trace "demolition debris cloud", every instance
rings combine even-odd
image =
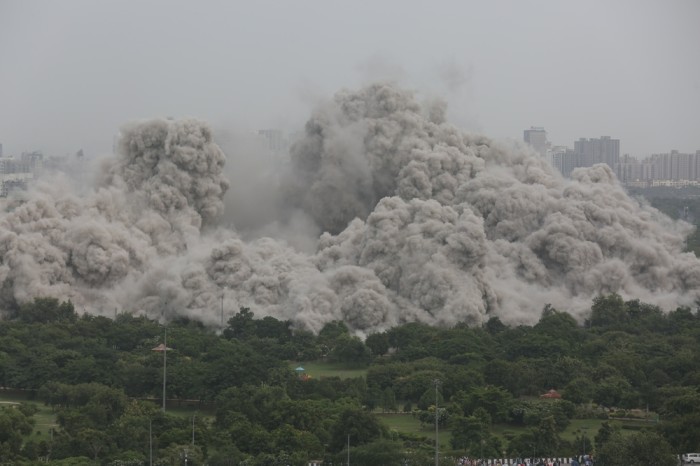
[[[420,102],[414,93],[383,82],[354,91],[344,90],[316,108],[306,125],[304,137],[292,146],[288,168],[277,183],[271,183],[259,203],[270,225],[257,231],[294,230],[296,235],[322,233],[306,240],[317,247],[311,254],[278,236],[253,236],[225,214],[229,186],[237,197],[235,201],[253,211],[261,189],[236,189],[224,173],[235,173],[234,180],[243,180],[249,173],[236,173],[236,164],[224,168],[227,158],[206,124],[198,121],[152,120],[123,126],[117,155],[104,162],[94,188],[78,196],[67,177],[38,183],[26,195],[8,199],[0,214],[0,305],[7,310],[40,295],[72,300],[80,311],[110,315],[116,309],[166,320],[185,315],[216,326],[223,297],[229,315],[240,306],[250,307],[258,316],[271,315],[316,332],[332,320],[342,320],[360,334],[367,334],[412,320],[438,325],[478,324],[495,315],[507,323],[533,323],[547,302],[582,319],[593,297],[610,291],[668,308],[695,303],[700,296],[700,261],[682,249],[691,225],[673,221],[648,205],[628,196],[605,164],[573,171],[571,179],[564,178],[531,150],[463,132],[446,121],[443,102]]]

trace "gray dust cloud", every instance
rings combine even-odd
[[[670,309],[680,305],[693,305],[700,296],[700,261],[682,249],[691,225],[673,220],[626,194],[607,165],[575,170],[570,180],[564,179],[545,160],[527,148],[463,132],[446,121],[444,102],[419,100],[415,93],[383,82],[357,90],[343,90],[314,110],[301,139],[292,146],[287,167],[266,189],[237,189],[228,179],[243,180],[249,176],[230,164],[246,155],[224,154],[207,124],[197,121],[158,120],[130,123],[122,128],[117,154],[103,162],[93,190],[79,195],[67,177],[52,176],[24,195],[7,199],[0,214],[0,304],[5,310],[42,295],[72,300],[79,311],[110,316],[116,311],[138,313],[165,321],[185,315],[216,327],[220,323],[222,302],[227,317],[245,305],[258,315],[291,320],[296,327],[318,331],[331,320],[343,320],[360,336],[413,320],[447,327],[463,321],[476,326],[494,315],[509,324],[536,322],[545,303],[583,319],[593,297],[611,291]],[[267,227],[256,218],[258,235],[251,235],[226,211],[229,187],[236,195],[235,203],[247,206],[247,216],[260,204]],[[312,252],[294,244],[314,245]],[[296,240],[285,239],[285,230]]]

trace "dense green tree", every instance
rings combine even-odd
[[[237,313],[228,320],[228,325],[223,333],[224,337],[228,338],[245,339],[254,336],[256,331],[256,324],[254,321],[254,314],[248,307],[241,307]]]
[[[99,455],[109,448],[110,439],[104,431],[90,428],[85,428],[77,431],[77,437],[88,454],[97,462]]]
[[[44,323],[67,322],[75,322],[77,318],[73,305],[70,301],[60,303],[56,298],[35,298],[33,302],[24,304],[20,306],[19,315],[20,320],[27,323]]]
[[[8,407],[0,407],[0,445],[2,448],[2,459],[6,462],[12,462],[20,452],[23,443],[22,437],[31,433],[35,422],[31,414],[27,416],[23,410]]]
[[[382,393],[382,407],[385,412],[387,411],[392,412],[397,410],[398,408],[396,397],[394,392],[391,387],[387,387]]]
[[[492,316],[484,325],[485,330],[491,335],[495,335],[507,329],[507,327],[497,316]]]
[[[455,416],[450,419],[449,423],[451,430],[451,435],[450,444],[453,449],[467,451],[475,447],[480,447],[482,441],[488,437],[489,433],[489,426],[483,420],[476,416]]]
[[[383,389],[395,386],[397,380],[406,376],[412,372],[412,369],[410,365],[403,363],[385,363],[387,364],[373,365],[369,367],[366,377],[368,386]]]
[[[619,408],[648,408],[661,416],[653,429],[669,441],[674,451],[700,450],[700,396],[700,321],[695,310],[680,308],[666,315],[654,306],[609,295],[596,299],[588,326],[580,326],[568,314],[546,306],[537,325],[507,327],[496,319],[478,329],[461,324],[448,329],[412,323],[398,326],[360,342],[341,321],[330,323],[320,337],[268,316],[258,320],[250,309],[241,309],[221,336],[194,319],[180,318],[168,323],[168,385],[168,397],[200,399],[205,405],[216,400],[216,422],[209,424],[199,415],[194,429],[204,462],[226,464],[229,459],[246,464],[304,464],[311,454],[329,459],[342,454],[349,433],[353,436],[351,450],[372,452],[382,441],[392,441],[376,460],[390,464],[397,456],[412,462],[431,461],[431,443],[415,435],[387,431],[368,410],[375,407],[393,410],[398,400],[410,410],[418,400],[424,409],[415,415],[431,431],[435,420],[434,381],[440,379],[439,419],[442,427],[451,421],[454,446],[472,456],[498,456],[505,450],[488,430],[491,421],[528,432],[506,435],[512,455],[576,454],[593,448],[588,433],[580,431],[571,444],[557,437],[574,415],[587,417],[603,415],[592,402]],[[156,458],[175,460],[175,450],[190,443],[192,419],[163,413],[158,403],[133,399],[161,396],[162,354],[151,351],[163,339],[163,327],[146,318],[119,312],[114,320],[98,316],[71,316],[68,303],[42,299],[28,305],[24,315],[0,322],[0,385],[39,390],[37,397],[54,408],[58,427],[50,440],[20,433],[0,442],[0,460],[25,463],[50,454],[51,460],[82,461],[147,461],[150,424]],[[347,367],[359,358],[369,365],[366,378],[315,377],[301,381],[288,360],[311,361],[323,356]],[[617,433],[606,425],[596,435],[596,449],[613,448]],[[563,391],[564,401],[532,399],[551,387]],[[26,404],[13,409],[29,420],[34,414]],[[482,427],[480,437],[473,436],[475,423]]]
[[[591,327],[619,328],[627,323],[630,317],[628,313],[623,299],[618,294],[610,294],[603,296],[599,296],[594,299],[591,309],[591,315],[588,322]]]
[[[375,333],[371,334],[367,337],[365,341],[365,345],[371,350],[373,356],[382,356],[386,354],[390,348],[388,335],[384,332],[379,333]]]
[[[599,429],[594,438],[595,446],[595,451],[601,451],[607,441],[611,439],[616,430],[612,427],[610,423],[606,421],[602,423]]]
[[[456,394],[452,400],[461,410],[464,415],[470,415],[478,408],[483,408],[491,417],[494,422],[502,422],[508,420],[513,398],[511,394],[505,390],[499,387],[489,386],[477,387],[469,391],[463,391]]]
[[[366,444],[389,434],[386,430],[379,422],[375,416],[359,408],[348,408],[341,412],[331,431],[330,449],[336,452],[340,451],[346,446],[348,435],[350,436],[350,444],[357,446]]]
[[[396,357],[402,360],[414,360],[424,358],[433,355],[435,351],[435,346],[438,340],[437,335],[439,330],[426,324],[418,323],[408,323],[401,326],[395,327],[387,331],[390,346],[397,349]]]
[[[264,338],[275,339],[281,343],[289,341],[292,335],[291,326],[291,321],[281,321],[271,316],[267,316],[262,319],[255,321],[255,335],[259,338],[263,339]]]
[[[403,446],[398,442],[386,439],[381,439],[373,442],[358,446],[350,445],[351,460],[351,464],[355,464],[369,466],[402,466],[405,464],[403,456]],[[341,462],[345,460],[347,451],[338,454],[336,462]]]
[[[445,402],[444,401],[439,385],[436,391],[435,387],[426,389],[423,393],[418,401],[417,405],[418,409],[427,410],[431,406],[435,406],[437,401],[438,406],[443,406]]]
[[[597,454],[597,462],[606,466],[627,466],[632,464],[638,466],[676,466],[678,460],[671,447],[665,439],[656,433],[643,431],[626,436],[616,433],[612,434]]]
[[[364,365],[368,363],[370,359],[370,351],[358,337],[351,336],[344,334],[336,338],[329,354],[329,360],[334,362],[349,363],[360,365]]]
[[[318,337],[319,342],[322,344],[328,345],[330,349],[335,344],[336,340],[342,336],[349,336],[350,332],[347,326],[344,322],[340,321],[332,321],[325,324],[319,332]]]

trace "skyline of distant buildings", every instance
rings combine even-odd
[[[31,152],[23,152],[18,159],[10,156],[6,157],[2,155],[2,144],[0,144],[0,197],[5,197],[13,190],[19,189],[20,190],[26,189],[28,184],[38,176],[43,166],[43,154],[37,151]]]
[[[524,141],[529,144],[539,153],[545,158],[547,154],[548,146],[546,132],[543,127],[537,127],[533,126],[529,129],[524,131]]]
[[[533,126],[523,131],[523,140],[543,157],[565,177],[569,177],[574,169],[581,167],[590,167],[599,163],[605,163],[612,169],[621,183],[633,187],[675,186],[700,186],[700,149],[692,153],[683,153],[677,150],[671,150],[666,153],[651,154],[641,160],[628,154],[620,155],[620,140],[607,136],[601,136],[597,138],[580,138],[573,143],[573,147],[552,145],[547,139],[547,133],[544,127]],[[44,157],[40,151],[24,152],[18,158],[4,155],[2,142],[0,142],[0,197],[5,197],[14,189],[24,189],[36,178],[43,167]],[[301,132],[287,134],[280,129],[266,128],[255,132],[271,155],[280,156],[289,151],[293,143],[301,137]],[[80,160],[83,156],[82,149],[75,154]]]
[[[681,153],[675,149],[667,153],[652,154],[640,160],[627,154],[620,156],[620,140],[607,136],[596,138],[581,138],[574,142],[573,149],[566,146],[552,146],[546,138],[546,132],[543,127],[532,127],[524,132],[523,140],[532,146],[535,151],[542,154],[545,146],[544,157],[566,177],[570,177],[571,173],[575,168],[592,166],[599,163],[605,163],[613,170],[621,183],[630,186],[639,187],[700,185],[700,149],[693,153]]]

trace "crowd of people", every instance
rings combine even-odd
[[[595,464],[592,455],[584,455],[579,457],[567,458],[526,458],[504,459],[483,459],[466,457],[460,457],[455,464],[458,466],[592,466]]]

